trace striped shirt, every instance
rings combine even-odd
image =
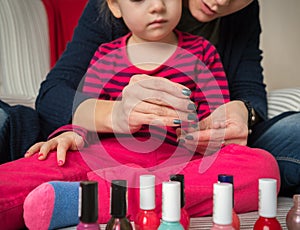
[[[91,61],[84,80],[83,88],[83,92],[97,98],[105,100],[121,100],[124,87],[129,83],[131,76],[138,74],[145,74],[156,77],[161,77],[166,78],[174,82],[184,85],[190,89],[192,93],[190,99],[196,104],[198,119],[200,120],[206,117],[219,106],[229,101],[229,93],[226,76],[219,55],[214,46],[202,37],[197,36],[175,30],[178,37],[178,45],[174,53],[163,63],[152,70],[143,70],[132,64],[127,55],[126,44],[128,39],[131,35],[130,33],[109,43],[102,44],[95,53]],[[164,138],[169,143],[176,145],[177,136],[174,128],[170,127],[151,127],[151,135],[160,139]],[[144,125],[143,128],[133,135],[136,137],[150,138],[149,126]]]

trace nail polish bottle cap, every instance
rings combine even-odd
[[[93,223],[97,222],[98,216],[98,183],[94,181],[82,181],[81,183],[80,181],[79,192],[79,218],[81,222],[86,223]]]
[[[218,181],[221,182],[225,182],[233,184],[233,175],[225,174],[219,174],[218,177]]]
[[[233,175],[225,174],[219,174],[218,177],[218,182],[228,183],[232,184],[233,188],[232,187],[233,191],[232,193],[233,199],[232,199],[233,201],[233,208],[234,206],[234,182]]]
[[[219,182],[220,183],[214,183],[213,188],[213,221],[215,224],[224,225],[228,225],[232,223],[232,184]]]
[[[170,175],[170,180],[172,181],[176,181],[180,182],[181,186],[181,207],[182,209],[185,205],[185,200],[184,185],[184,175],[182,174],[173,174],[175,175]]]
[[[153,175],[141,175],[140,178],[140,209],[145,210],[151,210],[155,209],[155,176]]]
[[[162,201],[162,218],[164,221],[171,222],[176,222],[180,221],[180,215],[181,211],[180,204],[180,182],[174,181],[170,181],[166,182],[162,182],[162,193],[163,194]]]
[[[259,178],[259,215],[263,217],[269,218],[273,218],[276,217],[277,201],[277,183],[276,179],[265,178],[261,178],[260,180]]]
[[[127,189],[127,181],[125,180],[112,180],[111,185],[111,211],[110,209],[111,216],[115,217],[116,218],[122,218],[126,216],[127,208],[127,201],[126,197]]]

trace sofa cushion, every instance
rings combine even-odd
[[[49,44],[47,18],[45,9],[42,2],[39,0],[1,0],[0,3],[0,98],[4,101],[10,104],[21,104],[33,107],[36,96],[41,82],[45,77],[50,68],[49,51]]]
[[[288,88],[273,90],[268,93],[268,117],[271,118],[283,112],[290,111],[300,111],[300,87],[297,87],[293,88]]]

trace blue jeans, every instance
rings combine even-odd
[[[254,131],[260,129],[260,132],[254,132],[252,136],[251,134],[249,146],[254,147],[265,149],[270,152],[276,159],[278,163],[280,169],[281,179],[281,186],[280,195],[287,196],[293,196],[293,194],[300,194],[300,112],[287,112],[268,121],[258,125]]]
[[[0,164],[6,162],[10,160],[10,156],[8,154],[8,145],[9,139],[8,141],[9,125],[9,119],[7,114],[1,107],[0,110]]]

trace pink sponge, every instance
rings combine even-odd
[[[39,230],[48,229],[51,221],[54,206],[55,200],[55,193],[54,189],[50,183],[44,183],[33,190],[26,198],[24,204],[24,217],[25,223],[28,228],[32,230]]]
[[[79,182],[72,182],[51,181],[42,184],[29,193],[24,202],[24,219],[26,227],[32,230],[55,229],[70,226],[77,225],[79,221],[78,214],[78,204]]]

